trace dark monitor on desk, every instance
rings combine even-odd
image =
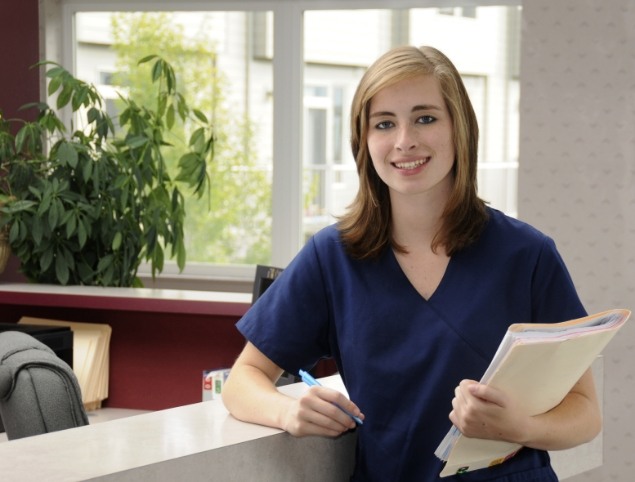
[[[275,267],[262,265],[257,265],[254,281],[252,296],[252,304],[258,299],[283,271],[283,269]]]

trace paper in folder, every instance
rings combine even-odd
[[[91,323],[46,319],[27,317],[22,317],[18,323],[40,325],[69,326],[73,332],[73,370],[77,377],[82,393],[82,400],[86,410],[90,411],[101,408],[103,401],[108,398],[109,386],[109,349],[112,329],[109,325],[100,323]]]
[[[631,312],[625,309],[615,309],[560,323],[546,324],[527,323],[510,325],[490,365],[480,381],[514,395],[521,402],[526,413],[532,416],[547,412],[559,404],[629,317]],[[503,463],[521,449],[521,445],[507,442],[469,438],[464,436],[453,426],[434,453],[437,457],[447,462],[440,475],[442,477],[463,473]]]

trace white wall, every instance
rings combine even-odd
[[[521,125],[519,187],[519,217],[533,224],[554,238],[567,263],[588,311],[593,312],[615,307],[635,308],[635,27],[635,3],[631,0],[532,0],[524,2],[521,67]],[[605,350],[604,374],[604,466],[570,480],[578,481],[632,481],[635,446],[635,318]]]

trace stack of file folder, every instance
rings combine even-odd
[[[108,324],[76,322],[26,317],[22,317],[18,323],[32,325],[63,326],[69,327],[73,333],[73,370],[78,380],[82,393],[82,400],[87,411],[101,408],[103,402],[108,396],[109,372],[109,348],[112,329]]]
[[[510,325],[494,357],[480,382],[495,387],[514,395],[516,399],[522,402],[524,411],[531,416],[543,413],[558,405],[632,314],[628,309],[615,309],[560,323],[545,324],[537,323],[520,323]],[[503,463],[521,449],[521,445],[502,441],[477,439],[465,437],[453,426],[435,451],[435,455],[446,463],[440,475],[442,477],[465,473]]]

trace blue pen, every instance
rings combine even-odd
[[[317,380],[304,370],[299,370],[299,374],[303,382],[310,386],[322,386]],[[355,421],[357,425],[363,425],[363,421],[358,417],[349,412],[340,406],[336,404],[335,405]]]

